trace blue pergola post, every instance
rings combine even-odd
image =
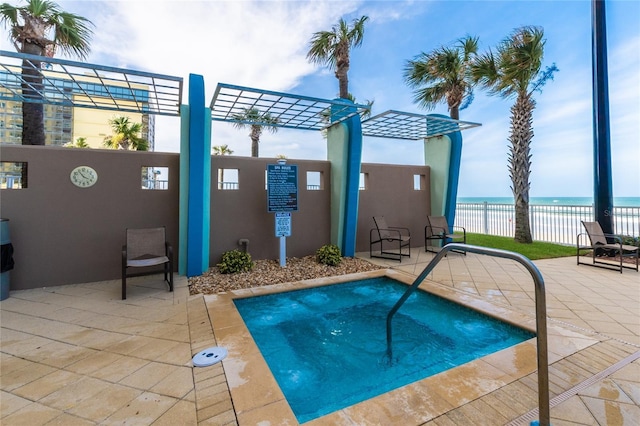
[[[605,0],[592,0],[592,34],[593,88],[594,158],[594,212],[595,220],[600,223],[604,233],[613,234],[613,208],[611,156],[609,121],[608,78],[605,7]]]
[[[205,107],[204,79],[201,75],[189,74],[189,105],[181,108],[182,123],[181,132],[181,153],[180,218],[179,273],[190,277],[200,275],[207,271],[209,267],[210,201],[211,186],[211,114],[209,109]]]
[[[350,257],[355,256],[359,195],[359,185],[362,150],[362,134],[360,116],[356,114],[348,119],[329,128],[327,136],[327,145],[328,159],[331,163],[331,242],[341,248],[342,255]],[[345,111],[344,115],[355,111],[355,106],[352,111]],[[332,116],[336,119],[341,117]]]

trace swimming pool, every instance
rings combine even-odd
[[[236,306],[296,417],[302,423],[370,398],[532,338],[534,334],[428,293],[420,291],[411,296],[394,319],[394,361],[390,363],[386,356],[385,322],[387,313],[406,289],[405,285],[387,277],[383,277],[347,283],[234,300]]]

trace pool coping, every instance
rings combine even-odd
[[[305,423],[309,425],[395,424],[418,425],[457,408],[535,372],[537,368],[536,337],[524,342],[337,411]],[[228,349],[228,357],[222,362],[238,423],[242,425],[268,421],[272,424],[299,424],[295,416],[233,303],[235,299],[385,276],[409,285],[415,278],[406,272],[390,269],[382,269],[375,271],[287,283],[241,290],[236,290],[221,294],[204,296],[217,344]],[[535,317],[490,303],[481,298],[426,279],[420,289],[476,310],[535,333]],[[548,356],[550,364],[597,343],[597,339],[548,323]]]

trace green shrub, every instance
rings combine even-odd
[[[246,272],[250,271],[253,268],[254,264],[251,258],[250,254],[235,249],[224,253],[223,252],[221,263],[217,264],[217,266],[221,273],[225,274],[229,273]]]
[[[341,252],[338,246],[330,244],[323,246],[316,251],[316,258],[318,262],[327,265],[332,266],[336,266],[340,263],[342,259]]]
[[[639,246],[640,244],[640,238],[638,238],[631,236],[621,236],[622,242],[623,244],[633,246]]]

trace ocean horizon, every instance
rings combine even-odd
[[[530,197],[530,205],[565,205],[588,206],[593,205],[593,197]],[[486,202],[490,204],[513,204],[514,200],[513,197],[457,197],[457,203],[482,203]],[[613,197],[613,203],[615,207],[640,207],[640,197]]]

